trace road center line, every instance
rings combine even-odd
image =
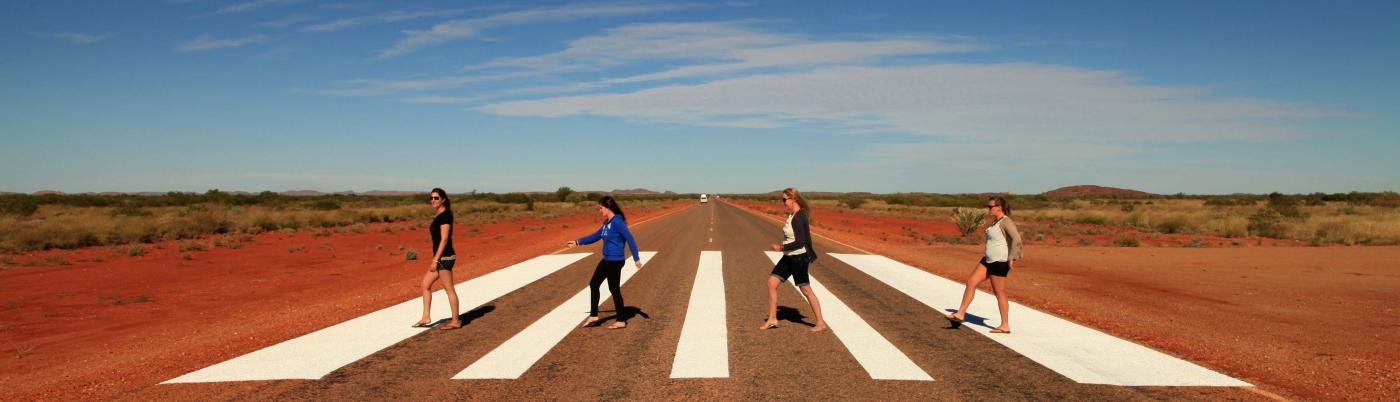
[[[670,376],[672,378],[727,378],[729,374],[725,295],[723,286],[722,255],[720,251],[702,251],[700,257],[696,275]]]

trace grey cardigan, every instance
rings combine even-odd
[[[1009,252],[1008,254],[1009,260],[1020,260],[1023,256],[1022,239],[1016,226],[1009,215],[1002,217],[999,227],[1003,233],[1004,238],[1007,239]]]

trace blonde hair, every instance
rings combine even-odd
[[[783,190],[782,193],[788,197],[794,199],[798,204],[803,211],[808,211],[809,220],[811,216],[809,206],[807,202],[804,197],[802,197],[797,189],[789,187]]]

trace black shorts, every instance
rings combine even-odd
[[[1008,274],[1011,268],[1009,262],[1005,261],[995,262],[988,262],[984,259],[979,260],[979,263],[987,269],[987,274],[990,276],[1007,277]]]
[[[455,259],[450,260],[439,260],[437,264],[437,270],[444,270],[451,271],[455,265]]]
[[[795,285],[799,286],[807,286],[810,282],[808,271],[809,261],[807,255],[804,254],[800,255],[784,255],[773,268],[771,275],[785,282],[790,275]]]

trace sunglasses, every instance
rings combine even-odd
[[[434,196],[429,198],[431,199],[429,200],[434,200],[434,201],[443,199],[440,197]]]

